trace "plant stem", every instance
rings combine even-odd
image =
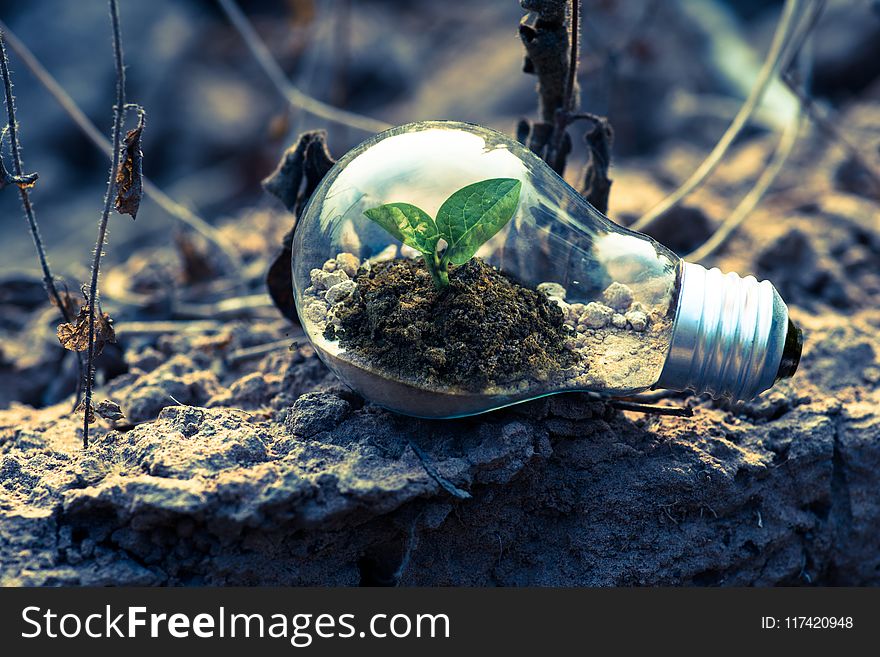
[[[441,290],[449,286],[448,271],[448,264],[445,260],[441,261],[436,253],[430,254],[425,253],[423,256],[426,266],[434,281],[435,287]]]
[[[42,272],[44,286],[50,298],[58,308],[65,323],[71,323],[73,319],[59,293],[53,277],[27,187],[22,185],[17,185]],[[3,80],[14,175],[20,178],[24,175],[24,171],[15,113],[11,76],[5,46],[4,31],[0,23],[0,70]],[[79,378],[81,379],[83,369],[82,354],[76,353]],[[79,403],[81,388],[77,386],[74,407]]]
[[[43,282],[47,292],[59,308],[65,322],[71,323],[71,319],[57,289],[52,275],[27,187],[23,185],[17,185],[30,231],[37,253],[43,276]],[[24,175],[14,107],[11,79],[6,52],[3,32],[0,30],[0,68],[3,80],[10,138],[13,171],[16,177],[20,177]]]
[[[109,158],[112,158],[112,146],[59,83],[46,69],[20,39],[19,40],[0,19],[0,30],[5,32],[7,41],[11,49],[16,52],[24,64],[89,140]],[[171,216],[192,228],[218,247],[236,272],[241,272],[243,266],[239,251],[216,228],[185,206],[174,200],[145,176],[143,182],[144,193]]]
[[[256,31],[234,0],[217,0],[220,7],[244,41],[247,47],[276,89],[287,101],[291,106],[301,109],[310,114],[338,124],[348,126],[368,133],[385,131],[393,126],[388,123],[327,104],[305,93],[289,82],[284,72]]]
[[[722,160],[761,102],[767,89],[781,67],[787,47],[795,33],[804,6],[802,0],[786,0],[765,60],[749,93],[737,114],[711,152],[685,182],[677,189],[649,210],[629,227],[633,230],[642,231],[648,228],[706,180]]]
[[[117,0],[109,0],[113,39],[113,47],[116,76],[116,103],[114,107],[112,134],[112,161],[103,210],[99,223],[99,228],[94,255],[88,299],[88,346],[87,369],[85,377],[85,387],[83,447],[88,448],[89,422],[91,411],[93,366],[94,365],[95,311],[97,304],[99,270],[101,257],[105,241],[109,215],[113,204],[116,185],[116,174],[119,165],[121,138],[125,109],[125,76]]]

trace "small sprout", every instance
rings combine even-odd
[[[521,182],[515,179],[499,178],[486,180],[466,186],[452,194],[441,206],[435,220],[423,210],[409,203],[391,203],[366,210],[364,214],[405,245],[421,253],[437,288],[441,289],[449,286],[448,269],[450,264],[463,265],[474,256],[479,247],[504,227],[514,215],[520,196]],[[437,245],[442,238],[447,246],[442,255],[437,252]]]

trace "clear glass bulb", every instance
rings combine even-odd
[[[479,126],[455,122],[433,121],[403,125],[370,138],[340,159],[314,193],[293,236],[293,276],[296,305],[305,331],[320,357],[339,378],[367,399],[404,414],[433,418],[449,418],[475,414],[558,392],[585,391],[620,396],[660,387],[747,399],[767,389],[779,378],[794,374],[800,354],[800,332],[789,322],[787,308],[772,285],[687,263],[650,237],[620,227],[602,215],[531,151],[507,136]],[[425,258],[364,213],[386,204],[411,204],[434,218],[447,198],[462,188],[489,179],[511,179],[522,183],[512,218],[478,248],[472,261],[448,268],[450,288],[438,288],[428,272]],[[441,256],[448,245],[440,239],[436,253]]]

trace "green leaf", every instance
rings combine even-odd
[[[453,194],[443,203],[438,212],[437,225],[441,235],[448,245],[443,259],[459,266],[465,263],[474,255],[481,245],[493,236],[512,218],[518,204],[522,183],[517,179],[504,178],[486,180],[466,186]]]
[[[431,254],[435,252],[439,236],[435,222],[428,214],[416,206],[406,203],[392,203],[369,209],[364,212],[367,217],[379,225],[403,243],[425,254]]]

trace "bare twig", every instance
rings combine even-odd
[[[87,368],[85,380],[83,447],[87,449],[91,409],[93,368],[95,352],[95,313],[98,301],[98,284],[100,263],[106,236],[107,227],[115,196],[116,179],[119,165],[122,132],[125,114],[125,76],[117,0],[109,0],[113,42],[113,49],[116,79],[116,101],[113,111],[112,142],[112,161],[102,214],[99,223],[98,235],[93,260],[87,305],[88,319],[88,337]]]
[[[579,27],[580,11],[580,0],[570,0],[570,7],[569,54],[568,67],[566,73],[562,106],[556,111],[552,141],[553,145],[552,152],[554,160],[550,165],[557,171],[561,171],[565,168],[567,153],[563,148],[565,138],[571,115],[577,108],[578,100],[576,92],[577,86],[577,74],[580,52],[580,31]]]
[[[367,132],[380,132],[393,127],[388,123],[330,105],[312,97],[303,92],[291,83],[265,44],[234,0],[218,0],[218,3],[234,27],[243,39],[249,51],[268,77],[280,95],[291,105],[313,115],[338,124],[344,125]]]
[[[526,52],[524,72],[537,75],[538,80],[537,89],[539,101],[539,120],[532,122],[525,120],[521,121],[518,130],[518,138],[559,173],[563,174],[567,156],[571,149],[571,141],[565,128],[568,123],[568,116],[575,108],[572,104],[577,101],[576,78],[571,76],[571,64],[577,62],[577,49],[569,29],[569,1],[576,9],[578,0],[522,0],[522,7],[528,12],[521,20],[519,28],[520,37]]]
[[[783,81],[799,100],[804,111],[810,119],[814,123],[826,134],[830,136],[842,146],[853,160],[857,162],[864,172],[871,178],[875,185],[877,193],[880,194],[880,173],[867,160],[857,147],[844,135],[835,122],[831,120],[817,105],[811,97],[799,86],[790,72],[785,72],[782,77]]]
[[[43,275],[43,284],[50,298],[58,308],[65,323],[70,323],[72,319],[68,306],[62,299],[54,280],[29,194],[29,184],[17,184],[22,204]],[[20,181],[25,178],[14,105],[11,77],[5,46],[4,29],[0,23],[0,59],[8,121],[7,128],[9,132],[14,174]],[[82,379],[83,363],[81,354],[76,353],[78,380]],[[79,404],[81,389],[78,385],[74,402],[74,408]],[[0,147],[2,147],[2,138],[0,138]]]
[[[305,334],[298,334],[290,338],[245,348],[238,349],[229,353],[225,360],[229,365],[233,365],[250,360],[260,358],[270,353],[283,350],[293,350],[299,345],[298,338],[303,338]]]
[[[622,400],[617,400],[613,399],[608,402],[609,405],[619,410],[644,413],[647,414],[672,416],[677,417],[693,417],[693,410],[689,407],[674,407],[646,404]]]
[[[198,333],[206,333],[219,332],[228,326],[226,322],[206,320],[186,321],[163,321],[137,321],[121,322],[114,327],[118,335],[127,337],[134,336],[149,336],[165,334]]]
[[[764,63],[747,97],[733,121],[710,153],[693,174],[676,190],[651,209],[630,227],[635,230],[643,230],[649,227],[701,184],[715,169],[722,160],[735,140],[747,123],[761,101],[770,83],[781,67],[786,50],[796,29],[803,5],[803,0],[786,0],[785,4]]]
[[[274,305],[271,298],[267,293],[231,297],[212,303],[177,303],[174,308],[174,312],[178,317],[195,318],[207,318],[226,319],[238,317],[254,317],[253,311],[264,309],[273,309],[271,316],[275,316]]]
[[[23,207],[42,271],[44,285],[49,296],[59,308],[65,322],[70,322],[71,318],[66,306],[63,302],[57,288],[52,274],[30,198],[28,184],[17,184]],[[4,30],[0,27],[0,65],[3,80],[12,158],[12,165],[15,176],[21,180],[24,176],[23,165],[16,121],[11,79],[5,45]]]
[[[0,28],[6,35],[6,39],[12,49],[41,84],[45,88],[88,139],[109,158],[113,157],[112,146],[59,83],[37,59],[27,46],[11,32],[1,20]],[[242,261],[238,250],[217,229],[186,207],[174,200],[148,179],[144,177],[143,182],[144,193],[166,212],[202,235],[219,249],[227,259],[234,270],[241,271]]]
[[[799,113],[784,130],[777,147],[769,163],[751,189],[732,212],[706,241],[687,255],[685,259],[691,262],[697,263],[714,253],[740,225],[756,207],[767,190],[776,178],[790,155],[796,143],[801,122]]]
[[[712,255],[734,232],[752,212],[780,172],[796,144],[806,103],[801,91],[794,82],[790,72],[799,58],[801,50],[824,11],[825,0],[818,0],[809,6],[810,12],[802,23],[802,27],[791,37],[785,56],[786,61],[781,70],[782,78],[795,94],[801,98],[801,107],[783,131],[776,149],[770,161],[752,187],[733,211],[704,243],[684,257],[693,262],[698,262]]]
[[[468,499],[472,497],[470,493],[458,487],[439,472],[435,466],[431,463],[430,458],[413,440],[406,438],[409,445],[421,463],[427,474],[440,486],[451,495],[458,499]]]

